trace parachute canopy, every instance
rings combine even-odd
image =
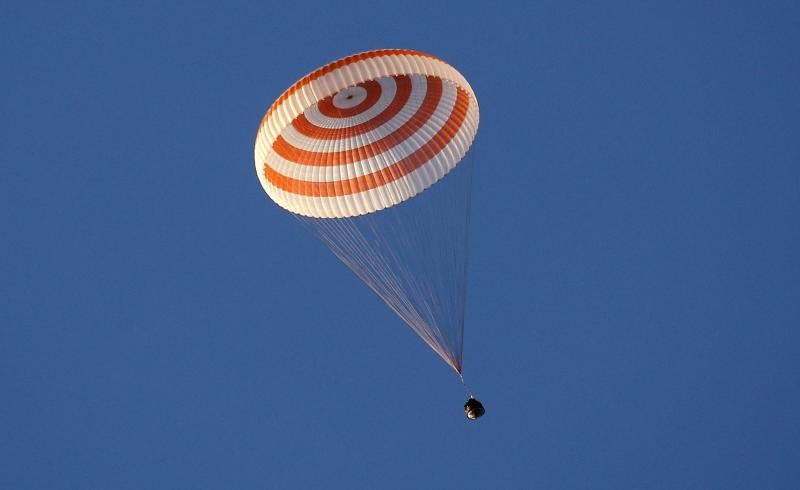
[[[295,83],[272,104],[259,126],[255,147],[255,166],[264,190],[278,205],[293,213],[343,262],[460,375],[461,371],[472,163],[460,164],[476,136],[479,120],[478,100],[462,74],[440,59],[418,51],[394,49],[371,51],[349,56],[319,68]]]
[[[324,66],[307,75],[284,92],[269,109],[258,130],[255,148],[255,162],[259,178],[267,194],[280,206],[299,215],[322,218],[340,218],[362,215],[395,205],[417,195],[447,174],[465,155],[476,135],[479,119],[478,105],[472,89],[461,74],[442,60],[422,52],[395,49],[371,51],[347,57]]]

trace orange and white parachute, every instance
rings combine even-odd
[[[475,138],[479,121],[479,111],[476,97],[467,81],[457,70],[438,58],[416,51],[395,49],[371,51],[347,57],[319,68],[297,82],[281,95],[269,109],[258,131],[255,148],[255,162],[259,178],[267,194],[279,205],[296,214],[321,218],[338,218],[362,215],[389,207],[415,196],[439,180],[461,161]]]
[[[255,146],[255,166],[263,189],[276,203],[297,216],[457,372],[461,373],[471,175],[471,169],[452,172],[466,155],[476,136],[480,115],[475,94],[466,79],[453,67],[434,56],[413,50],[387,49],[354,54],[321,67],[296,82],[270,106],[258,129]]]

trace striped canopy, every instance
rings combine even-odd
[[[371,51],[349,56],[319,68],[292,85],[269,108],[258,130],[255,146],[255,164],[259,178],[267,194],[280,206],[299,215],[320,218],[342,218],[362,215],[390,207],[413,197],[438,181],[460,162],[474,140],[479,125],[479,111],[476,97],[469,84],[457,70],[436,57],[418,51],[393,49]]]

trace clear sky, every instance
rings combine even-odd
[[[800,142],[800,9],[797,2],[409,2],[9,2],[0,7],[0,406],[0,489],[279,488],[800,489]],[[295,220],[267,199],[252,165],[254,133],[268,105],[296,79],[333,58],[383,46],[416,49],[447,59],[469,79],[481,103],[481,125],[477,139],[464,373],[488,411],[477,424],[464,419],[462,388],[453,372]]]

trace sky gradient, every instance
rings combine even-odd
[[[796,2],[511,2],[495,8],[483,2],[408,3],[226,2],[13,2],[0,8],[0,217],[4,228],[0,255],[0,489],[268,488],[787,489],[800,487],[800,136],[799,9]],[[453,372],[291,216],[271,202],[259,185],[253,165],[253,137],[266,108],[294,81],[320,65],[351,53],[385,47],[417,49],[441,57],[466,75],[477,95],[482,112],[476,147],[464,375],[488,410],[477,424],[464,419],[462,386]]]

